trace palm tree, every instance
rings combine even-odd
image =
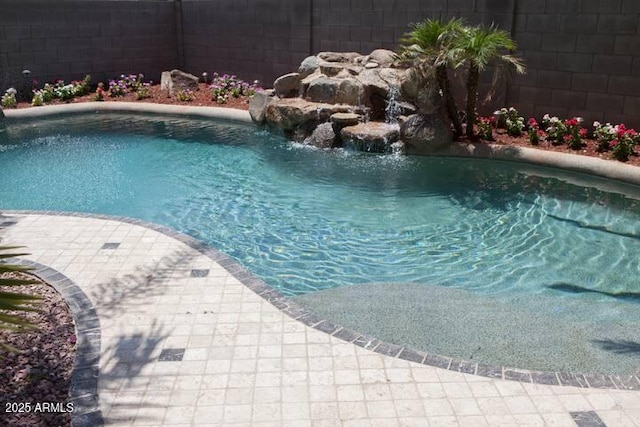
[[[467,93],[466,114],[467,125],[466,130],[467,137],[471,138],[475,135],[473,127],[476,115],[476,105],[478,94],[478,85],[480,73],[491,65],[496,65],[498,72],[506,69],[510,72],[514,71],[519,74],[524,74],[526,69],[521,59],[510,54],[502,53],[506,51],[512,51],[516,49],[516,45],[507,32],[498,28],[493,24],[488,27],[482,25],[475,27],[466,27],[464,31],[460,32],[453,42],[453,47],[450,54],[457,62],[456,67],[468,65],[468,74],[466,86]]]
[[[5,289],[11,287],[39,283],[34,280],[2,277],[3,273],[10,273],[25,272],[31,269],[25,266],[0,263],[0,329],[16,331],[20,331],[24,329],[33,327],[33,325],[18,315],[13,312],[37,311],[34,304],[38,302],[41,298],[31,295],[21,293],[11,292]],[[23,253],[0,253],[0,259],[6,259],[14,257],[27,255]],[[13,250],[19,248],[14,246],[0,246],[0,252]],[[16,349],[4,343],[0,343],[0,348],[8,350],[15,351]]]
[[[425,67],[435,66],[436,78],[444,100],[447,113],[453,125],[456,136],[462,135],[462,128],[447,69],[456,62],[452,50],[454,42],[465,29],[464,20],[454,18],[444,23],[439,20],[431,19],[412,25],[413,29],[400,40],[404,45],[402,49],[402,56],[415,61],[418,68],[424,72]]]

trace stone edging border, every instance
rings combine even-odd
[[[549,151],[534,148],[500,145],[496,144],[464,143],[455,142],[449,147],[431,154],[435,156],[487,158],[527,163],[594,175],[610,179],[640,186],[640,167],[633,166],[618,162],[574,154]],[[85,102],[87,103],[63,104],[13,110],[3,110],[8,121],[38,118],[63,114],[78,114],[96,112],[143,113],[175,115],[219,119],[243,123],[253,123],[248,111],[221,107],[188,106],[139,102]]]
[[[32,269],[28,272],[54,287],[62,296],[68,304],[74,320],[77,340],[76,345],[76,352],[72,374],[69,401],[74,407],[71,417],[71,426],[76,427],[102,427],[104,423],[99,403],[98,387],[99,365],[101,341],[101,331],[98,315],[92,303],[79,286],[70,279],[58,271],[45,265],[25,259],[11,259],[8,261],[26,266]]]
[[[119,216],[70,212],[19,210],[4,210],[0,213],[12,215],[44,215],[102,219],[127,223],[151,229],[179,241],[215,261],[245,286],[290,317],[310,327],[379,354],[412,362],[437,367],[443,369],[491,378],[517,381],[527,383],[600,389],[640,390],[640,377],[632,375],[585,374],[561,372],[545,372],[488,365],[420,351],[385,342],[341,326],[319,316],[286,297],[247,270],[229,256],[192,237],[165,226],[137,219]]]

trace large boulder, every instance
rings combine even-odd
[[[274,85],[275,94],[279,97],[284,98],[294,97],[299,96],[301,76],[299,73],[290,73],[279,77],[275,80]]]
[[[309,137],[304,140],[304,143],[310,145],[320,148],[333,148],[339,146],[339,139],[337,138],[331,123],[320,123],[315,129]]]
[[[415,114],[410,116],[404,121],[400,127],[400,137],[405,144],[407,153],[421,155],[432,154],[445,148],[451,144],[452,138],[450,127],[445,124],[440,114],[432,114],[428,115],[420,114]]]
[[[273,95],[275,90],[261,90],[263,91],[258,91],[250,98],[249,105],[249,113],[254,123],[261,125],[265,123],[265,112],[266,108],[274,99]]]
[[[358,58],[363,56],[362,54],[355,52],[330,52],[321,52],[316,56],[321,60],[329,62],[354,62]]]
[[[316,56],[307,56],[301,63],[298,69],[298,73],[300,74],[301,79],[303,79],[317,70],[323,61]]]
[[[341,131],[341,138],[344,144],[352,146],[361,151],[380,153],[385,153],[393,151],[391,145],[399,139],[400,134],[398,126],[379,122],[367,122],[345,127]]]
[[[339,103],[352,105],[357,106],[363,104],[364,100],[364,87],[360,82],[353,78],[346,78],[341,81],[339,85],[338,90],[336,97],[336,101]]]
[[[191,74],[175,69],[174,70],[162,72],[161,77],[161,88],[169,93],[169,95],[173,95],[181,90],[189,90],[196,91],[198,88],[199,78]]]
[[[362,67],[357,66],[349,63],[341,63],[327,62],[320,65],[319,68],[322,74],[332,77],[337,76],[345,76],[345,77],[357,75],[362,71]]]
[[[397,58],[397,54],[391,50],[383,49],[376,49],[370,53],[367,59],[367,63],[373,63],[377,64],[382,67],[389,67],[393,65]]]
[[[286,133],[290,132],[294,132],[300,129],[310,134],[318,124],[328,121],[331,115],[338,112],[349,112],[350,108],[345,106],[323,103],[312,102],[298,98],[287,98],[277,100],[270,103],[266,106],[265,113],[265,119],[266,123],[274,127],[281,129]]]
[[[311,81],[307,89],[305,97],[308,101],[323,103],[337,103],[337,97],[341,82],[341,80],[339,79],[328,77],[322,75]]]
[[[389,98],[391,87],[400,87],[404,70],[400,70],[385,68],[375,68],[373,69],[366,69],[359,74],[356,78],[363,86],[364,93],[365,105],[370,108],[370,116],[371,120],[384,120],[385,116],[385,112]]]

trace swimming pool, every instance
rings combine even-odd
[[[225,252],[285,295],[306,299],[343,287],[376,283],[415,283],[438,291],[430,297],[441,302],[440,291],[464,292],[464,299],[503,303],[466,322],[478,322],[491,311],[516,310],[595,332],[582,340],[640,341],[630,326],[640,321],[637,308],[640,241],[640,192],[636,187],[619,185],[617,192],[572,184],[578,180],[611,187],[612,182],[535,167],[491,160],[378,156],[345,151],[324,151],[293,144],[248,126],[205,120],[110,114],[69,117],[11,126],[0,139],[0,209],[30,209],[92,212],[127,216],[163,224],[191,235]],[[437,352],[452,355],[446,344],[429,344]],[[625,370],[637,368],[633,355],[626,354]]]

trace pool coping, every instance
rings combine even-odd
[[[0,213],[11,215],[40,215],[87,218],[118,221],[151,229],[183,243],[217,263],[241,283],[262,298],[291,318],[305,325],[334,337],[382,355],[442,369],[496,379],[516,381],[524,383],[597,389],[640,390],[640,379],[638,375],[619,375],[537,371],[499,366],[475,362],[426,352],[386,342],[344,327],[318,315],[288,298],[249,271],[229,256],[199,240],[166,226],[129,217],[75,212],[24,210],[1,210]]]
[[[431,156],[442,157],[458,157],[495,159],[555,168],[560,170],[578,172],[629,184],[640,186],[640,167],[609,160],[575,154],[543,150],[535,148],[483,143],[475,143],[453,142],[450,146],[432,153]],[[243,123],[253,123],[249,111],[222,107],[195,106],[151,103],[143,102],[119,102],[91,102],[51,105],[31,108],[3,110],[6,118],[9,122],[16,120],[26,120],[64,114],[79,114],[96,112],[139,113],[161,114],[218,119]],[[0,126],[3,120],[0,116]]]

